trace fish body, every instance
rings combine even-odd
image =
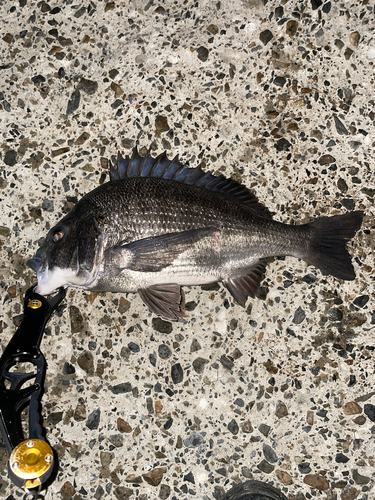
[[[119,154],[117,166],[111,168],[111,180],[95,189],[82,198],[67,216],[51,229],[35,257],[27,263],[38,275],[37,293],[48,295],[60,286],[76,286],[96,291],[137,292],[153,312],[167,319],[175,320],[184,315],[184,297],[181,286],[223,281],[236,300],[244,306],[248,296],[255,297],[269,257],[288,255],[300,258],[341,279],[354,279],[355,275],[346,243],[360,227],[363,214],[358,212],[320,219],[309,224],[288,225],[273,220],[270,213],[247,188],[223,176],[217,177],[198,168],[194,169],[183,166],[177,159],[169,160],[164,154],[154,159],[150,154],[142,158],[135,149],[132,157],[124,159]]]

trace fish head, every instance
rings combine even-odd
[[[73,286],[87,288],[94,282],[98,274],[103,251],[103,236],[96,218],[92,215],[77,217],[77,211],[73,209],[70,213],[51,229],[33,258],[27,261],[27,265],[34,270],[37,276],[38,282],[35,292],[45,296],[62,286]]]

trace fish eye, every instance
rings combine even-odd
[[[64,236],[64,232],[62,228],[57,228],[59,229],[54,230],[51,235],[51,238],[53,242],[57,242],[61,240]]]

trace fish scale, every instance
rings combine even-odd
[[[165,154],[155,158],[148,154],[142,158],[136,149],[130,159],[118,155],[117,167],[111,167],[111,180],[95,189],[82,198],[67,216],[51,229],[35,257],[28,262],[38,275],[37,293],[47,295],[60,286],[75,286],[97,291],[138,292],[151,311],[169,320],[176,320],[184,315],[184,297],[181,286],[223,281],[234,298],[244,307],[248,297],[255,297],[270,257],[288,255],[299,258],[340,279],[354,279],[355,275],[346,244],[361,226],[363,213],[359,211],[332,217],[325,217],[303,225],[289,225],[273,220],[269,211],[247,188],[230,179],[184,166],[175,158],[169,161]]]

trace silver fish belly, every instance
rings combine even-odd
[[[155,159],[149,154],[142,158],[135,149],[131,158],[118,157],[117,166],[111,168],[111,180],[84,196],[67,216],[52,228],[36,255],[28,264],[37,273],[38,281],[37,293],[48,294],[59,286],[75,286],[100,291],[125,292],[138,292],[151,311],[169,320],[176,320],[184,315],[184,297],[181,286],[222,281],[236,300],[244,307],[248,297],[255,297],[269,258],[275,256],[290,255],[299,258],[340,279],[354,279],[355,275],[346,244],[361,226],[363,213],[359,211],[337,216],[322,218],[307,224],[296,226],[283,224],[273,220],[270,213],[247,188],[223,176],[216,177],[197,168],[184,167],[177,159],[169,160],[164,153]]]

